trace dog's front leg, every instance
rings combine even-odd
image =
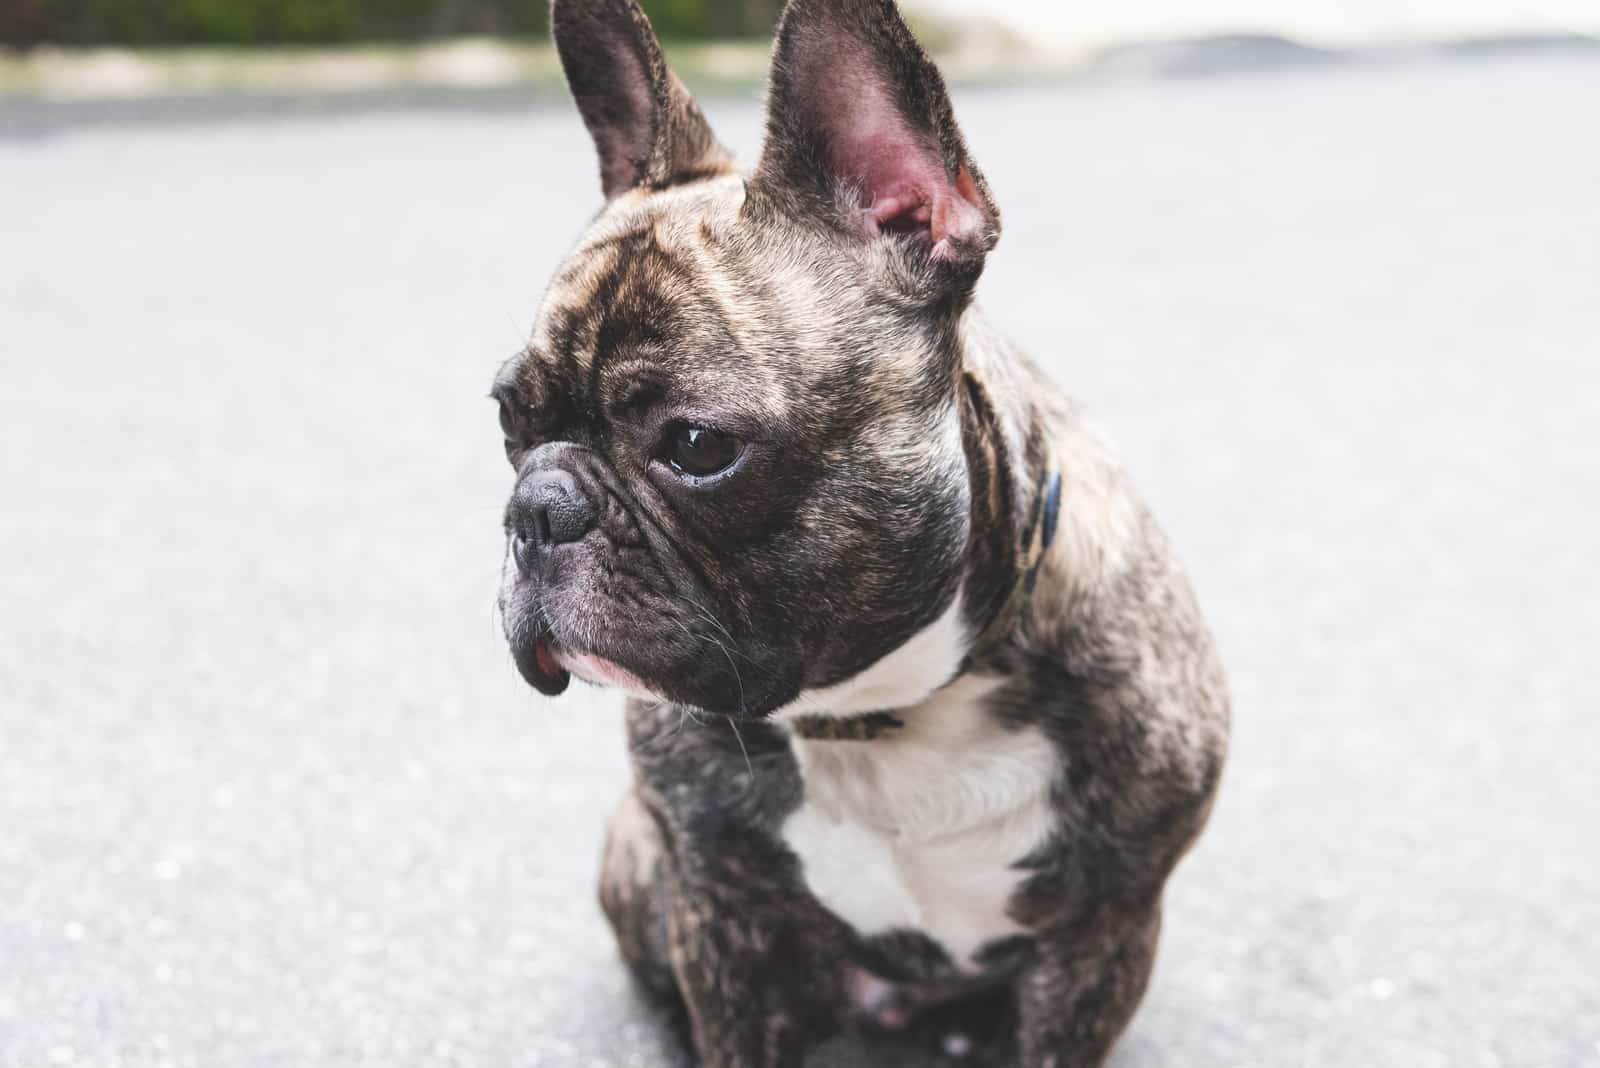
[[[1020,977],[1018,991],[1023,1068],[1098,1068],[1127,1024],[1144,993],[1153,964],[1160,924],[1160,903],[1132,912],[1101,910],[1048,938],[1041,938],[1037,958]]]
[[[818,967],[817,956],[774,909],[726,887],[680,882],[673,897],[670,932],[673,968],[691,1020],[694,1041],[705,1068],[799,1068],[809,1045],[833,1029],[836,986],[827,969]]]

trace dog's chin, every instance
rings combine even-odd
[[[758,658],[732,651],[729,642],[658,642],[630,627],[620,629],[599,620],[564,628],[562,615],[555,615],[554,624],[535,640],[511,642],[514,660],[525,681],[544,696],[562,695],[574,678],[594,686],[615,690],[634,698],[690,706],[710,713],[744,719],[761,719],[794,698],[801,686],[798,659],[768,654]],[[583,643],[567,639],[568,631],[586,636]]]
[[[553,697],[563,694],[574,678],[594,686],[620,690],[636,698],[666,700],[663,687],[647,681],[651,674],[637,661],[637,654],[630,656],[610,651],[610,645],[637,650],[643,648],[643,643],[612,642],[605,648],[588,648],[563,639],[558,628],[548,628],[536,640],[511,642],[514,661],[526,682],[542,694]]]
[[[665,699],[657,687],[653,686],[638,675],[614,661],[592,653],[559,651],[556,655],[557,662],[572,676],[592,685],[616,689],[636,698],[659,701]]]

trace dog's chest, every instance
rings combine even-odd
[[[794,744],[804,784],[803,803],[785,820],[781,836],[802,862],[806,885],[822,904],[865,936],[903,928],[921,932],[938,942],[957,965],[965,967],[982,945],[1023,931],[1008,915],[1009,902],[1025,873],[1015,865],[1047,839],[1054,824],[1048,797],[1060,756],[1037,729],[1009,730],[985,711],[982,700],[995,684],[989,680],[963,677],[902,718],[906,725],[870,742],[795,739]]]

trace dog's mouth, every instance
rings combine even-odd
[[[526,647],[519,647],[514,650],[514,658],[520,672],[526,681],[542,694],[553,697],[563,694],[575,676],[595,686],[618,687],[637,694],[651,694],[655,689],[633,672],[619,664],[602,656],[565,647],[547,634]]]
[[[715,639],[702,637],[690,620],[679,620],[669,605],[662,605],[650,618],[678,623],[658,630],[642,625],[636,614],[588,598],[572,604],[557,597],[538,605],[520,589],[505,605],[507,639],[517,670],[528,685],[545,697],[563,696],[574,680],[641,700],[678,703],[746,718],[758,718],[792,699],[800,691],[801,659],[759,644],[754,654],[740,647],[724,628]]]
[[[542,694],[553,697],[562,694],[570,684],[571,674],[561,664],[557,657],[554,645],[548,637],[541,637],[530,645],[518,644],[513,651],[516,666],[526,681]]]

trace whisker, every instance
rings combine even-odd
[[[729,630],[708,609],[691,598],[683,597],[681,602],[690,606],[708,623],[722,633],[735,648],[731,650],[720,642],[716,643],[723,649],[724,655],[729,657],[731,664],[733,656],[737,655],[746,665],[755,669],[763,675],[770,679],[774,677],[772,671],[760,662],[737,650],[738,643]],[[741,680],[741,707],[743,707],[743,689]],[[735,665],[734,669],[737,677],[739,671]]]
[[[737,726],[736,722],[732,716],[726,716],[725,718],[733,732],[743,755],[747,766],[747,773],[753,782],[754,776],[753,767],[749,755]]]

